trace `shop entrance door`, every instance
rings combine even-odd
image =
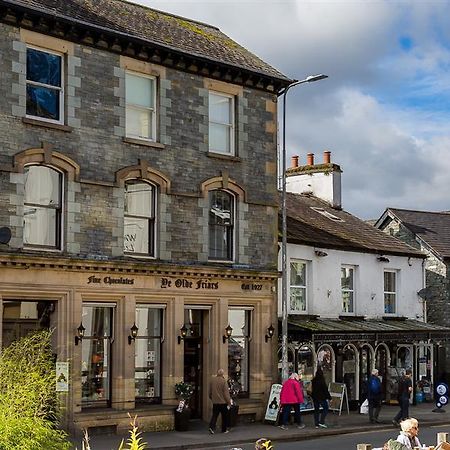
[[[201,356],[202,352],[201,345],[201,338],[186,338],[184,344],[184,381],[192,385],[194,389],[194,392],[189,402],[191,410],[191,418],[200,418],[202,413],[201,408],[202,378],[202,360]]]
[[[185,309],[185,325],[187,329],[187,334],[184,340],[184,381],[190,384],[193,388],[193,394],[189,402],[191,410],[191,418],[202,418],[203,375],[203,327],[204,311],[199,309]]]

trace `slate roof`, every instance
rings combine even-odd
[[[328,203],[309,194],[295,194],[287,192],[286,197],[287,227],[287,241],[290,243],[308,245],[317,247],[360,252],[404,256],[424,257],[426,255],[398,239],[387,234],[345,211],[332,208]],[[319,208],[335,217],[337,221],[331,219],[311,208]]]
[[[182,54],[191,55],[223,65],[236,67],[279,80],[283,80],[283,85],[290,81],[286,76],[231,39],[215,27],[122,0],[0,0],[0,6],[7,6],[11,8],[24,8],[30,12],[34,11],[70,23],[76,22],[96,29],[100,29],[164,48],[171,49]]]
[[[439,255],[443,258],[450,258],[450,212],[440,212],[420,211],[392,208],[388,208],[387,211],[397,218],[402,224],[421,239]]]

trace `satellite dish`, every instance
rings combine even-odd
[[[1,227],[0,230],[0,244],[8,244],[11,238],[11,229],[7,227]]]
[[[425,300],[428,300],[432,299],[433,295],[430,289],[431,288],[423,288],[417,292],[418,296]]]

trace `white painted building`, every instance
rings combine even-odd
[[[425,323],[424,303],[418,293],[424,286],[424,268],[425,254],[348,213],[341,209],[341,168],[330,161],[330,153],[325,151],[323,163],[315,164],[311,153],[305,166],[298,166],[298,157],[292,157],[293,166],[287,170],[287,277],[288,293],[287,297],[289,358],[291,368],[302,372],[306,382],[312,375],[320,363],[328,380],[345,383],[350,401],[355,405],[365,397],[365,381],[373,368],[378,368],[383,378],[384,395],[387,400],[395,398],[397,379],[405,368],[412,368],[415,382],[420,380],[429,385],[425,390],[426,398],[431,401],[431,387],[434,381],[436,342],[448,339],[449,329]],[[280,280],[279,293],[279,317],[282,310]]]

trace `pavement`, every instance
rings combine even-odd
[[[398,428],[393,427],[392,419],[399,410],[398,406],[383,405],[379,419],[381,424],[370,424],[367,415],[361,415],[356,411],[344,412],[340,415],[336,412],[330,412],[326,418],[327,429],[315,429],[312,412],[306,412],[302,414],[302,420],[307,426],[303,429],[299,429],[294,425],[290,425],[287,430],[283,430],[273,424],[258,422],[239,424],[228,433],[217,432],[213,435],[209,433],[207,423],[199,420],[190,422],[190,430],[185,432],[170,431],[166,432],[148,432],[142,433],[142,440],[147,443],[147,448],[154,450],[173,450],[217,448],[229,450],[254,441],[261,437],[269,438],[275,443],[283,441],[299,441],[326,436],[352,433],[370,430],[381,430],[392,429],[392,438],[396,437]],[[442,429],[437,429],[437,432],[450,432],[450,406],[443,412],[432,412],[435,407],[435,403],[423,403],[410,407],[410,416],[418,419],[420,426],[442,425]],[[90,437],[91,450],[117,450],[122,439],[126,440],[128,436],[108,435],[95,435]],[[78,450],[82,449],[81,438],[73,440]]]

